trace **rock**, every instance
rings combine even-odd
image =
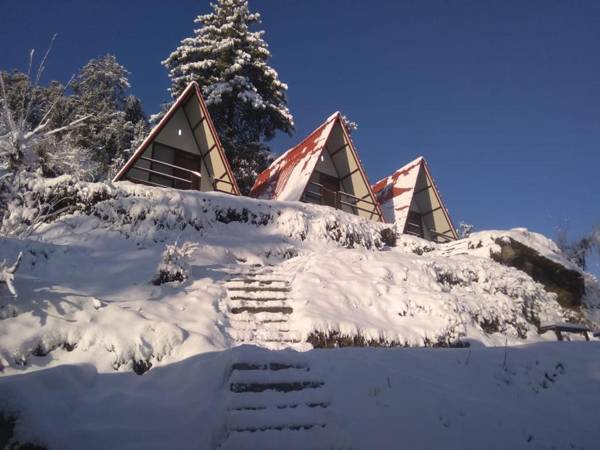
[[[557,300],[563,307],[572,308],[580,306],[585,290],[584,278],[580,272],[567,268],[560,264],[549,259],[533,249],[509,237],[495,238],[495,242],[500,248],[500,252],[491,251],[491,258],[502,264],[514,267],[526,273],[545,287],[546,290],[557,294]]]
[[[385,228],[381,230],[381,239],[384,244],[390,247],[394,247],[396,246],[397,238],[395,231],[391,228]]]

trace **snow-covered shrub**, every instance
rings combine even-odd
[[[87,181],[93,181],[101,171],[101,167],[99,163],[94,160],[94,151],[80,146],[70,135],[59,139],[55,136],[52,136],[45,141],[39,150],[43,163],[44,173],[53,175],[66,174],[78,180]]]
[[[9,199],[0,211],[0,221],[0,233],[21,236],[29,234],[42,223],[51,221],[62,214],[72,213],[77,211],[87,213],[91,212],[92,206],[115,195],[115,189],[104,183],[87,183],[78,181],[75,177],[68,175],[52,178],[45,178],[37,171],[36,173],[23,173],[16,181]]]
[[[6,260],[3,260],[0,264],[0,284],[4,283],[7,287],[11,294],[16,298],[18,295],[13,283],[15,274],[19,267],[22,257],[22,253],[19,254],[15,263],[9,266],[6,264]]]
[[[182,282],[188,278],[190,273],[190,259],[194,252],[197,248],[197,244],[189,242],[185,242],[181,245],[176,244],[168,244],[165,249],[162,255],[162,259],[157,269],[157,272],[152,281],[153,284],[158,285],[173,281]]]
[[[474,229],[474,225],[463,222],[460,222],[459,227],[459,234],[460,238],[468,238],[472,233]]]
[[[391,228],[384,228],[381,232],[381,238],[382,242],[390,247],[394,247],[396,246],[397,238],[395,231]]]

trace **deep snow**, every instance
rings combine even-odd
[[[235,348],[226,311],[230,303],[224,281],[258,263],[290,282],[290,326],[304,341],[315,332],[360,337],[377,344],[419,346],[471,342],[471,349],[359,349],[310,351],[293,356],[307,359],[325,380],[340,440],[353,448],[432,448],[561,448],[596,448],[600,439],[592,418],[594,398],[600,398],[599,343],[554,343],[552,334],[538,335],[535,323],[585,319],[598,326],[598,286],[588,274],[589,293],[582,312],[564,310],[550,293],[524,273],[492,261],[488,255],[497,237],[508,236],[532,246],[550,259],[569,266],[554,244],[542,236],[522,230],[483,232],[455,244],[439,245],[403,236],[392,249],[382,244],[380,232],[385,226],[324,207],[295,203],[261,201],[212,193],[184,192],[119,183],[117,187],[86,185],[88,199],[101,189],[106,200],[44,225],[27,238],[5,237],[0,243],[0,255],[11,262],[21,250],[25,256],[14,282],[20,297],[14,301],[0,285],[0,409],[19,417],[18,434],[24,440],[38,440],[53,448],[135,448],[212,448],[221,441],[227,376],[231,363],[247,356],[258,358],[283,357],[248,347]],[[182,283],[151,284],[167,244],[194,242],[189,278]],[[12,210],[11,224],[36,213],[28,206]],[[507,344],[508,364],[503,364]],[[478,240],[485,245],[468,245]]]

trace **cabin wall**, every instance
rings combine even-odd
[[[215,189],[230,193],[235,194],[234,182],[229,175],[226,165],[221,156],[214,136],[208,121],[204,115],[199,101],[196,95],[192,95],[174,113],[145,151],[142,156],[180,166],[186,169],[200,172],[201,177],[199,186],[196,179],[188,185],[181,181],[140,170],[144,168],[183,178],[193,178],[190,173],[155,163],[138,159],[125,176],[130,176],[142,182],[156,183],[167,187],[194,188],[203,191],[211,191]],[[197,163],[183,156],[183,153],[198,156]],[[183,152],[177,156],[177,151]]]
[[[156,137],[154,141],[194,154],[199,155],[200,153],[194,141],[191,129],[189,125],[183,109],[179,108],[175,113],[170,120]]]
[[[338,175],[341,181],[341,191],[349,194],[359,199],[355,204],[357,207],[346,205],[341,206],[342,210],[365,218],[379,220],[378,214],[369,212],[375,209],[369,190],[368,186],[363,178],[359,165],[359,163],[351,149],[351,144],[347,138],[340,124],[336,123],[327,142],[326,147]],[[345,198],[345,202],[354,203],[355,199]]]
[[[450,224],[444,212],[443,207],[434,191],[433,182],[428,176],[424,169],[421,169],[416,183],[410,210],[421,214],[422,223],[424,238],[437,242],[438,238],[435,233],[447,235],[449,238],[453,238]]]

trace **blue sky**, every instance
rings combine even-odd
[[[455,222],[467,221],[479,229],[525,227],[554,237],[557,225],[567,225],[572,236],[582,234],[600,219],[600,1],[384,1],[376,2],[340,0],[250,0],[251,8],[262,13],[266,39],[273,53],[272,65],[289,86],[289,106],[296,119],[296,134],[290,138],[281,135],[272,142],[277,154],[298,141],[334,111],[339,109],[360,125],[354,138],[372,183],[421,154],[427,158]],[[209,11],[208,2],[185,0],[169,2],[151,0],[86,2],[76,0],[19,2],[0,0],[3,14],[0,18],[0,69],[25,68],[28,48],[44,49],[54,31],[59,33],[46,76],[64,81],[90,58],[112,52],[131,72],[132,92],[142,98],[146,111],[152,114],[167,97],[168,77],[160,63],[193,29],[196,14]]]

